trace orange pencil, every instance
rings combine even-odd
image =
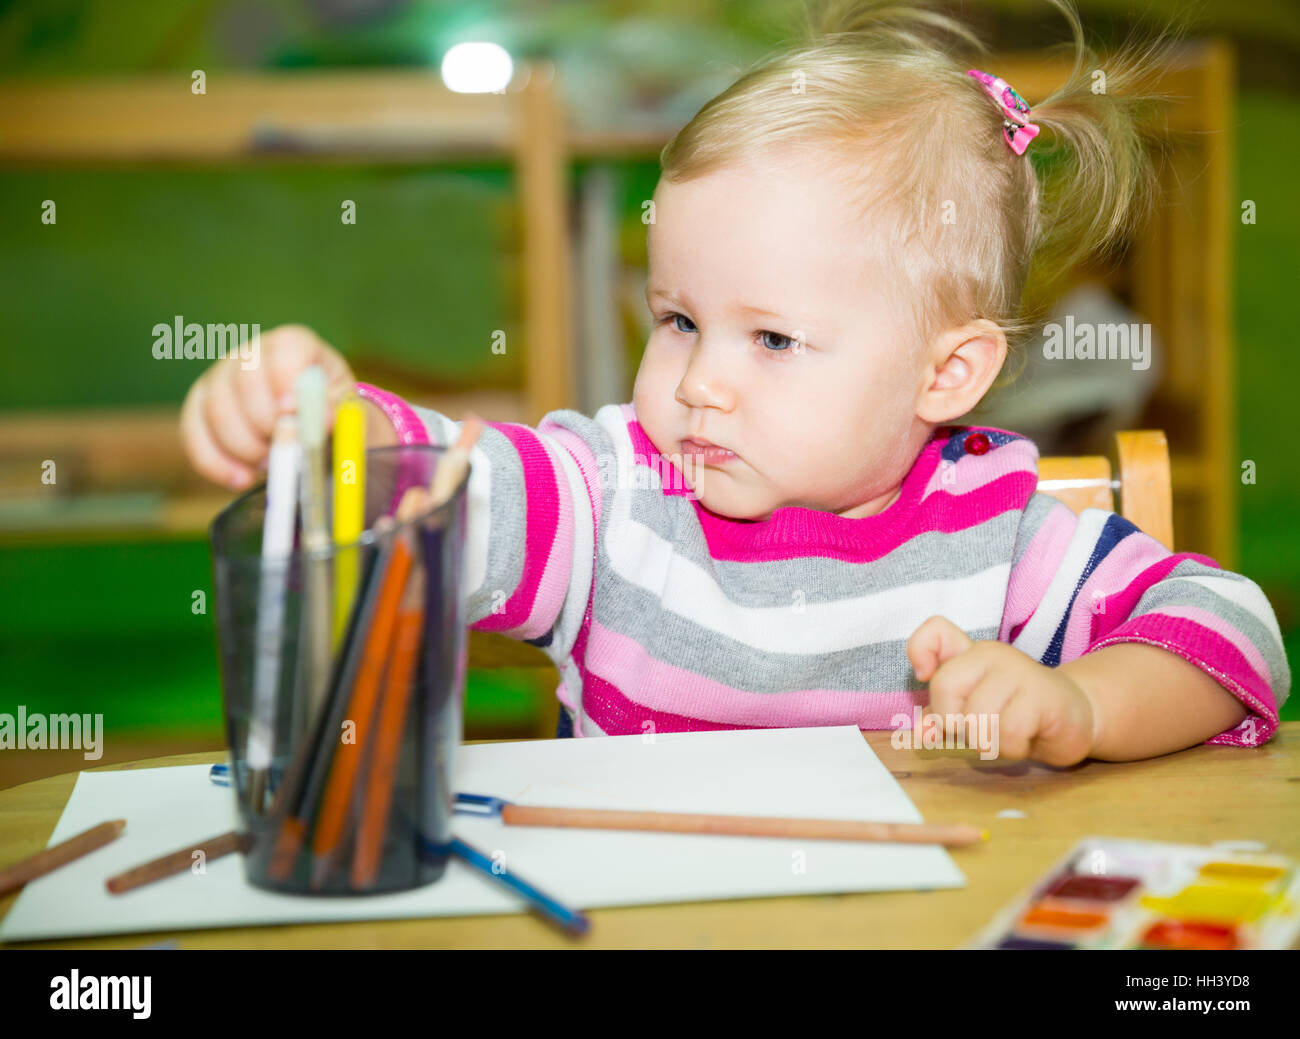
[[[16,889],[110,842],[120,835],[126,824],[126,820],[120,819],[102,823],[69,839],[35,854],[0,871],[0,895]]]
[[[382,538],[375,557],[363,561],[363,573],[347,635],[341,646],[327,702],[328,710],[320,712],[309,738],[303,741],[276,794],[269,813],[277,829],[268,867],[269,875],[279,881],[287,880],[296,863],[311,820],[326,783],[336,747],[341,745],[340,732],[366,646],[366,635],[373,622],[393,551],[394,539],[386,536],[397,526],[393,517],[383,516],[376,521],[374,529]]]
[[[404,530],[400,530],[394,535],[393,550],[365,646],[359,670],[344,717],[355,725],[355,741],[341,744],[336,750],[326,785],[312,842],[311,887],[322,887],[343,833],[362,749],[366,744],[383,673],[386,654],[391,643],[404,588],[413,562],[413,555]]]
[[[417,567],[409,578],[389,653],[389,662],[376,725],[351,872],[351,887],[364,888],[374,884],[378,872],[391,805],[402,732],[411,695],[411,682],[419,655],[424,618],[421,572]],[[400,518],[407,507],[417,514],[425,508],[429,495],[421,488],[412,488],[397,511]]]

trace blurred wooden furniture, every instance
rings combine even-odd
[[[553,64],[545,61],[518,65],[512,82],[500,93],[464,94],[448,90],[435,72],[224,73],[213,77],[204,95],[193,95],[189,76],[166,75],[72,80],[0,81],[0,164],[168,163],[225,165],[272,161],[429,163],[449,159],[506,160],[515,170],[519,198],[522,300],[526,378],[516,405],[504,409],[521,421],[536,423],[547,411],[568,406],[573,397],[566,209],[567,147]]]
[[[0,165],[53,167],[140,164],[234,165],[256,163],[418,163],[470,159],[505,161],[514,169],[518,198],[524,382],[514,390],[466,388],[463,392],[410,394],[415,401],[458,415],[469,409],[497,420],[535,424],[546,412],[571,406],[575,396],[567,208],[569,145],[551,63],[521,63],[510,85],[498,94],[458,94],[429,72],[223,73],[195,96],[188,76],[165,75],[85,80],[0,80]],[[0,470],[37,471],[46,458],[57,464],[60,482],[7,522],[0,538],[45,540],[202,535],[221,501],[213,489],[193,480],[179,446],[176,409],[135,408],[115,410],[0,415]],[[420,373],[407,373],[405,382],[418,385]]]
[[[445,156],[507,157],[518,168],[523,245],[521,282],[527,343],[525,385],[517,394],[494,389],[419,400],[454,415],[468,408],[497,420],[536,423],[546,411],[573,405],[573,377],[568,165],[571,158],[645,161],[654,159],[676,127],[603,133],[572,131],[565,122],[551,65],[524,66],[506,93],[464,96],[447,91],[436,77],[422,72],[353,72],[223,75],[202,99],[190,94],[188,78],[170,76],[43,82],[0,81],[0,163],[434,161]],[[1173,511],[1182,545],[1234,567],[1237,554],[1234,348],[1231,328],[1232,268],[1231,248],[1234,63],[1229,44],[1206,40],[1183,46],[1160,84],[1171,100],[1162,109],[1161,200],[1156,212],[1115,265],[1111,281],[1134,310],[1152,323],[1162,342],[1165,376],[1141,423],[1167,432],[1174,483]],[[987,60],[1030,101],[1050,94],[1068,73],[1068,61],[1007,53]]]
[[[1174,549],[1172,480],[1168,447],[1164,433],[1158,430],[1120,431],[1115,435],[1109,456],[1045,457],[1040,459],[1038,490],[1059,499],[1077,513],[1089,507],[1117,512],[1170,550]]]

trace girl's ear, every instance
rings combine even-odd
[[[922,374],[915,411],[918,418],[928,423],[942,424],[967,413],[979,403],[1002,368],[1008,349],[1006,335],[996,323],[984,318],[942,332],[932,343]]]

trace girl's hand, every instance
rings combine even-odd
[[[212,365],[190,388],[182,408],[180,424],[182,443],[187,456],[200,474],[234,491],[249,487],[268,456],[273,427],[278,416],[295,411],[294,383],[301,371],[317,363],[325,369],[328,386],[327,416],[331,416],[340,399],[355,386],[355,376],[342,356],[303,325],[283,325],[261,336],[256,367],[245,370],[238,350]]]
[[[1006,643],[995,641],[975,642],[943,616],[932,616],[908,638],[907,654],[919,681],[929,681],[930,703],[924,712],[942,715],[985,714],[995,716],[999,758],[1011,760],[1030,758],[1057,766],[1072,765],[1087,757],[1094,744],[1096,717],[1092,701],[1082,687],[1060,669],[1047,667]],[[945,733],[954,736],[958,725],[945,725]]]

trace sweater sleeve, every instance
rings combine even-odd
[[[600,507],[598,460],[612,449],[610,435],[598,422],[575,411],[563,410],[548,413],[536,428],[520,424],[486,421],[470,457],[464,579],[467,623],[472,629],[497,632],[539,646],[557,663],[571,651],[590,599]],[[372,387],[360,386],[361,392],[384,408],[403,442],[447,445],[456,441],[462,424],[432,409],[411,406]]]
[[[1174,652],[1208,674],[1240,700],[1250,713],[1242,723],[1211,738],[1207,743],[1255,747],[1271,738],[1290,687],[1290,674],[1275,613],[1257,584],[1243,576],[1223,570],[1208,556],[1185,552],[1173,553],[1120,515],[1092,508],[1076,516],[1064,503],[1042,493],[1033,494],[1025,507],[1018,532],[999,637],[1046,665],[1054,667],[1106,646],[1122,642],[1142,642]]]

